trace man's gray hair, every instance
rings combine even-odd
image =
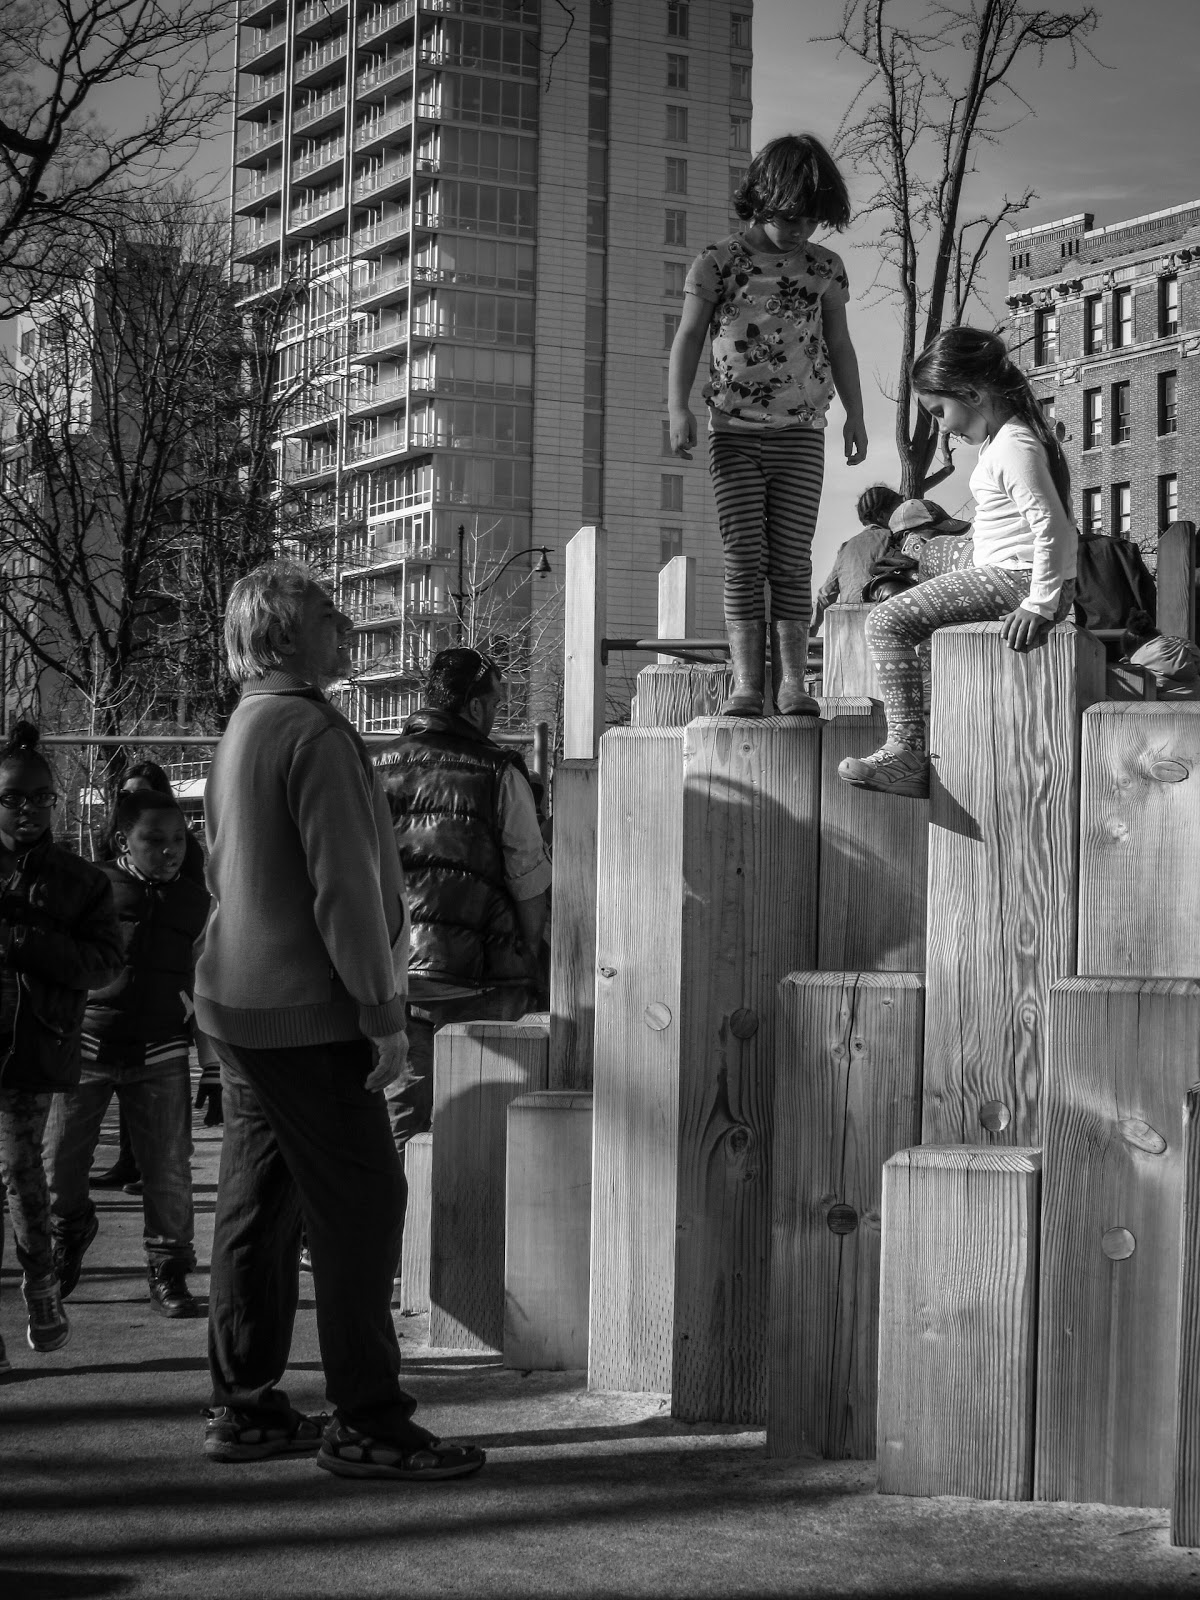
[[[285,630],[293,630],[300,622],[306,597],[316,583],[310,569],[303,563],[291,560],[277,560],[258,567],[237,581],[230,592],[225,614],[224,637],[229,671],[235,682],[242,683],[283,665],[283,660],[270,643],[269,628],[272,621]]]

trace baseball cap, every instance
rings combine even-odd
[[[923,499],[911,499],[901,503],[891,515],[887,526],[894,532],[907,532],[931,527],[943,534],[955,534],[964,532],[972,525],[968,522],[949,517],[942,507],[935,502]]]

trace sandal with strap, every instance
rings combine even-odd
[[[208,1459],[224,1463],[246,1462],[287,1455],[313,1454],[320,1448],[324,1434],[332,1419],[325,1413],[309,1416],[295,1410],[286,1418],[281,1415],[278,1422],[263,1422],[261,1418],[227,1407],[206,1410],[202,1413],[207,1419],[203,1451]]]
[[[486,1453],[477,1446],[445,1444],[423,1430],[413,1430],[423,1435],[423,1442],[411,1448],[366,1434],[341,1421],[336,1421],[327,1428],[316,1462],[319,1467],[336,1475],[360,1478],[383,1478],[407,1481],[430,1481],[467,1476],[477,1471],[486,1463]]]

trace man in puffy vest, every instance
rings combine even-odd
[[[497,666],[475,649],[453,647],[435,655],[427,681],[425,706],[407,720],[402,735],[379,759],[409,893],[411,923],[408,1081],[389,1093],[393,1132],[400,1150],[413,1134],[429,1130],[432,1120],[434,1032],[453,1021],[516,1020],[530,1009],[536,982],[538,953],[547,917],[551,867],[541,833],[533,793],[520,756],[490,740],[503,680]]]

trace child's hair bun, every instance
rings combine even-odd
[[[3,754],[8,755],[37,751],[40,741],[40,730],[28,721],[20,720],[13,727],[3,748]]]

